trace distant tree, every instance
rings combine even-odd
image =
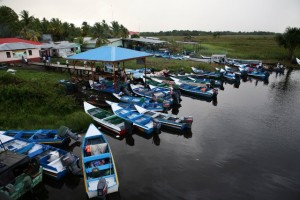
[[[291,61],[293,61],[294,57],[294,53],[298,46],[299,48],[300,46],[300,28],[292,27],[288,27],[283,34],[278,34],[275,36],[275,40],[276,40],[279,46],[283,46],[288,52],[288,56]]]
[[[19,21],[18,16],[11,8],[4,6],[0,6],[0,37],[11,37],[16,36],[19,30]]]
[[[96,22],[92,28],[91,27],[92,33],[92,38],[95,39],[96,39],[96,47],[97,47],[101,46],[107,42],[107,38],[106,33],[107,29],[106,31],[102,23],[97,22],[97,24]]]
[[[113,21],[112,23],[111,21],[112,32],[112,36],[115,38],[120,37],[121,33],[121,31],[119,23],[117,21]]]
[[[84,37],[88,36],[91,28],[89,24],[85,21],[82,23],[81,30],[81,36]]]
[[[122,25],[120,27],[121,37],[123,38],[127,38],[129,36],[129,32],[127,28]]]
[[[39,20],[30,15],[28,11],[24,10],[23,9],[20,13],[21,20],[20,21],[21,27],[20,35],[25,39],[36,41],[39,41],[39,39],[41,35],[39,31]]]
[[[141,37],[137,34],[133,34],[132,36],[131,34],[131,38],[139,38]]]
[[[221,34],[220,32],[214,32],[213,34],[213,38],[219,38]]]
[[[55,41],[57,41],[63,39],[64,28],[62,22],[57,18],[52,18],[50,21],[49,25],[49,29],[48,29],[50,34],[52,34],[54,42]]]

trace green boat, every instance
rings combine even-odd
[[[39,164],[37,160],[29,158],[28,156],[7,150],[0,152],[0,200],[14,200],[18,199],[27,192],[32,190],[35,186],[42,182],[42,168]]]

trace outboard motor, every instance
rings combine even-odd
[[[80,175],[82,170],[81,169],[79,165],[79,158],[75,155],[69,152],[62,157],[62,162],[63,166],[65,166],[72,174],[76,175]]]
[[[218,89],[214,88],[213,91],[213,98],[216,98],[218,93]]]
[[[133,130],[133,122],[129,121],[130,120],[125,120],[124,122],[126,133],[127,134],[132,134]]]
[[[78,134],[72,132],[69,128],[65,126],[61,126],[58,130],[58,135],[63,138],[68,137],[69,137],[75,140],[76,141],[78,141],[80,137]]]
[[[105,197],[107,193],[107,190],[108,186],[106,180],[104,178],[100,178],[97,185],[97,197],[104,200],[106,199]]]
[[[185,117],[184,116],[183,121],[188,124],[188,128],[191,128],[193,121],[193,117],[191,116],[187,116],[189,117]]]
[[[179,97],[178,99],[178,94],[173,90],[172,89],[170,93],[173,100],[173,104],[176,105],[180,104]]]
[[[155,133],[158,134],[161,132],[161,124],[158,120],[154,119],[153,121],[153,125]]]
[[[264,72],[265,76],[264,80],[268,80],[268,79],[270,75],[271,74],[267,71]]]
[[[243,78],[247,78],[248,72],[245,70],[243,70],[239,73],[241,73],[241,77]]]

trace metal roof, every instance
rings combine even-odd
[[[144,43],[149,43],[158,44],[167,43],[166,41],[154,39],[144,38],[128,38],[124,39],[127,40],[136,41]]]
[[[18,43],[8,43],[0,44],[0,51],[5,51],[16,50],[31,49],[38,49],[38,46],[36,45],[34,45],[26,43],[20,42],[16,42]]]
[[[35,45],[39,45],[42,43],[33,41],[30,40],[27,40],[16,38],[0,38],[0,44],[9,43],[17,43],[21,42]]]
[[[118,62],[123,61],[130,60],[152,56],[152,54],[147,53],[139,51],[132,50],[124,48],[108,46],[104,46],[84,52],[68,57],[68,59],[77,60],[97,61],[104,62]]]

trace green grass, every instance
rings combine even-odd
[[[15,75],[10,74],[0,70],[0,130],[15,129],[57,129],[62,125],[68,126],[70,128],[75,131],[86,130],[87,125],[92,121],[90,117],[86,115],[82,108],[77,104],[72,96],[66,94],[65,87],[58,83],[59,80],[70,78],[68,74],[31,70],[18,69]]]
[[[257,59],[261,60],[265,63],[273,63],[280,62],[289,65],[291,64],[287,58],[287,51],[283,48],[278,46],[275,40],[273,35],[227,35],[216,38],[209,36],[198,36],[193,38],[193,41],[200,43],[197,48],[191,44],[188,48],[186,44],[184,45],[177,45],[182,49],[196,49],[196,54],[209,56],[213,54],[226,54],[228,58],[251,59]],[[171,41],[183,41],[184,37],[176,36],[178,37],[170,36],[161,37],[162,40]],[[295,53],[296,57],[300,57],[300,49],[298,48]]]

